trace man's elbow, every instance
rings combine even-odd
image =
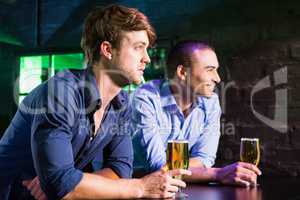
[[[75,192],[72,191],[70,192],[63,197],[62,200],[69,200],[73,199],[74,200],[75,199],[73,193]]]

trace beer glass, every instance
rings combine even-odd
[[[241,138],[240,151],[240,160],[243,162],[245,162],[253,164],[257,166],[259,164],[260,156],[259,139],[257,138]]]
[[[186,140],[169,140],[167,144],[167,149],[166,153],[167,163],[168,170],[179,169],[188,169],[189,161],[189,156],[188,141]],[[177,198],[182,198],[187,197],[187,194],[183,193],[179,188],[179,192],[175,194]],[[180,179],[182,178],[181,175],[179,176],[174,177]]]

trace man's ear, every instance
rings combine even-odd
[[[100,45],[100,55],[107,58],[107,59],[111,60],[112,58],[112,47],[111,43],[107,41],[103,41]]]
[[[183,81],[186,80],[186,75],[187,75],[185,67],[182,65],[178,65],[176,70],[176,74],[179,79]]]

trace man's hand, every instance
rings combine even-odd
[[[47,200],[47,198],[43,191],[42,190],[40,186],[40,183],[38,177],[33,178],[35,179],[29,180],[25,180],[22,182],[23,186],[25,186],[30,192],[33,197],[37,200]]]
[[[167,172],[163,169],[160,169],[162,170],[150,174],[140,179],[142,184],[141,184],[143,188],[142,191],[142,197],[147,198],[169,198],[173,197],[178,190],[179,187],[186,187],[186,183],[181,180],[176,179],[172,178],[173,176],[186,175],[191,175],[191,172],[187,170],[180,169],[176,170],[171,170]]]
[[[249,163],[241,162],[237,162],[219,169],[217,170],[215,179],[219,182],[225,184],[233,185],[246,186],[255,186],[257,181],[257,175],[261,175],[261,171],[254,165]]]

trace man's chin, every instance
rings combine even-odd
[[[140,79],[136,80],[132,80],[132,82],[130,83],[137,85],[141,84],[142,82],[142,80]]]
[[[138,85],[142,83],[143,83],[144,78],[142,77],[144,76],[140,76],[132,80],[132,83],[136,85]]]
[[[130,84],[138,85],[142,83],[142,78],[140,77],[136,78],[128,77],[127,78],[123,80],[123,84],[122,87],[126,86],[127,85],[132,85]]]

